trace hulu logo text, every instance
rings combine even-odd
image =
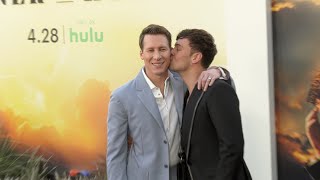
[[[76,31],[71,28],[69,28],[69,33],[70,43],[85,43],[89,42],[92,43],[99,42],[97,43],[103,42],[104,36],[103,32],[99,32],[95,31],[91,26],[88,30],[89,31]]]

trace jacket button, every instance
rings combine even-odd
[[[166,164],[163,166],[166,168],[168,168],[168,165]]]
[[[163,144],[167,144],[167,141],[166,140],[162,141],[165,143]]]

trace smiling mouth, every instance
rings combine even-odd
[[[155,63],[150,63],[153,65],[157,67],[159,67],[163,64],[165,63],[163,62],[159,62]]]

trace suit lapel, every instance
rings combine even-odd
[[[151,114],[154,118],[154,119],[157,123],[163,130],[164,132],[164,127],[160,112],[154,96],[143,75],[141,71],[140,72],[136,78],[136,87],[137,95],[140,100],[145,107]]]
[[[193,112],[194,109],[196,104],[202,93],[202,90],[198,90],[197,87],[197,86],[196,84],[189,98],[189,100],[186,104],[185,111],[183,116],[187,117],[189,116],[184,115],[190,111],[191,112]]]
[[[182,124],[182,114],[183,108],[184,90],[184,84],[182,80],[177,78],[180,78],[170,72],[169,73],[170,78],[171,82],[171,83],[174,93],[174,100],[175,104],[179,119],[179,123],[181,127]]]

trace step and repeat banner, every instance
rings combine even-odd
[[[14,151],[25,152],[32,147],[39,147],[38,156],[50,157],[50,163],[59,168],[67,170],[76,169],[96,170],[105,166],[106,142],[106,126],[107,108],[111,92],[116,88],[135,77],[143,65],[143,61],[139,57],[138,37],[142,29],[150,24],[157,24],[165,26],[172,32],[173,40],[179,31],[186,28],[202,28],[208,31],[215,37],[219,53],[213,63],[220,65],[226,65],[224,17],[224,1],[202,0],[198,1],[142,0],[0,0],[0,126],[0,138],[9,138],[11,142],[15,142]]]
[[[320,0],[286,0],[288,1],[272,0],[273,20],[273,41],[274,63],[276,118],[277,147],[278,167],[278,180],[308,180],[320,178],[320,126],[319,122],[320,100],[320,35],[320,25],[319,21],[320,15]]]

